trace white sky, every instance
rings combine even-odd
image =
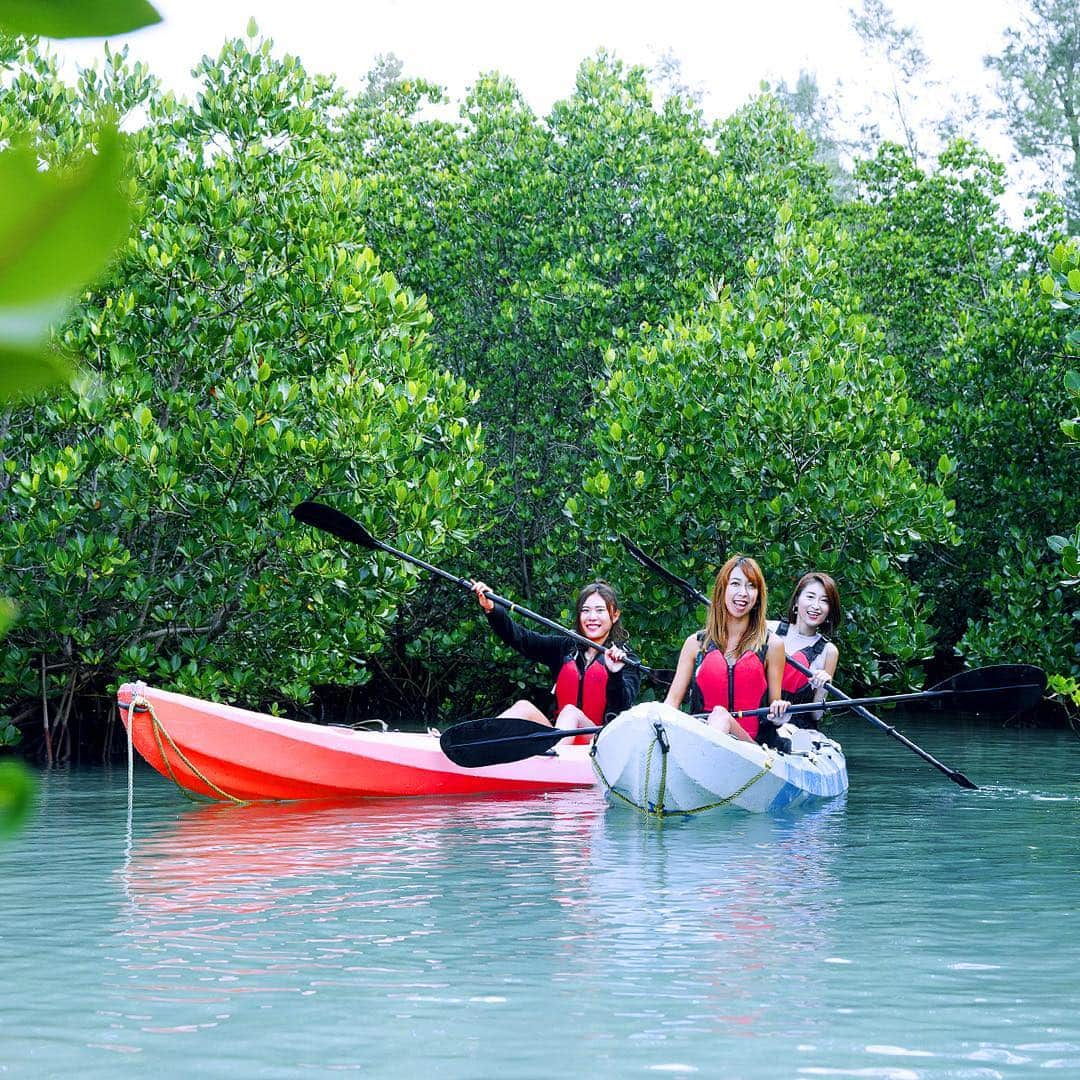
[[[852,89],[873,77],[849,23],[848,11],[858,0],[658,0],[546,0],[543,4],[506,0],[210,0],[154,0],[164,24],[111,42],[126,45],[172,88],[185,94],[193,86],[187,73],[203,53],[216,53],[225,37],[243,35],[249,16],[255,16],[261,33],[274,39],[278,51],[297,54],[309,70],[336,74],[347,88],[358,89],[376,54],[393,52],[405,62],[405,74],[437,81],[458,98],[479,72],[497,70],[513,79],[539,114],[572,91],[575,72],[581,60],[603,46],[626,61],[648,65],[669,48],[682,62],[685,81],[706,91],[703,106],[709,115],[725,115],[755,92],[762,78],[795,80],[800,67],[815,71],[825,91],[840,77]],[[917,27],[937,78],[961,90],[989,95],[982,55],[998,49],[1003,27],[1019,24],[1017,0],[891,0],[897,24]],[[57,45],[57,50],[85,65],[101,54],[101,42]]]
[[[249,17],[255,17],[261,35],[272,38],[277,52],[297,54],[309,71],[336,75],[347,90],[359,90],[377,54],[394,53],[404,61],[404,74],[437,82],[457,101],[480,73],[495,70],[513,79],[537,114],[545,115],[553,102],[571,94],[580,61],[603,47],[625,61],[650,67],[668,50],[681,61],[683,82],[704,92],[701,104],[708,117],[725,117],[757,91],[762,80],[795,82],[801,68],[816,73],[821,90],[839,100],[849,124],[859,105],[870,105],[885,138],[901,137],[880,97],[886,74],[872,66],[850,24],[849,10],[861,0],[547,0],[542,3],[496,0],[153,0],[164,23],[110,42],[114,48],[124,44],[172,89],[189,97],[195,85],[189,71],[205,52],[215,56],[226,37],[244,36]],[[939,89],[924,88],[910,112],[927,124],[946,112],[948,96],[978,94],[986,110],[994,105],[992,78],[983,65],[984,55],[1000,51],[1004,28],[1021,26],[1024,0],[890,0],[897,27],[915,27]],[[1019,219],[1025,202],[1021,190],[1046,181],[1028,163],[1010,166],[1011,191],[1004,201],[1007,215]],[[101,40],[52,44],[73,76],[75,64],[92,65],[102,56]],[[1012,145],[999,127],[984,119],[973,134],[995,156],[1008,163]],[[937,148],[924,138],[919,149],[933,154]]]

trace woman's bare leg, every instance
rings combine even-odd
[[[545,714],[529,701],[525,700],[520,700],[498,715],[521,718],[546,725],[551,727],[551,721]]]
[[[729,711],[721,706],[715,706],[711,712],[706,722],[720,731],[724,732],[741,741],[753,742],[755,741]]]
[[[580,709],[573,705],[566,705],[559,713],[555,723],[555,727],[562,730],[571,730],[579,728],[597,726]]]

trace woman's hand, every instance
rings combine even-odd
[[[610,672],[614,673],[623,669],[626,659],[626,652],[613,644],[606,649],[604,660],[605,665]]]
[[[729,711],[721,705],[718,705],[713,707],[705,722],[711,726],[717,726],[726,731],[730,730],[730,725],[736,722]]]
[[[778,724],[782,722],[780,719],[789,707],[790,702],[782,698],[778,698],[769,703],[768,719],[774,723]]]
[[[491,612],[494,608],[494,602],[485,594],[491,591],[489,587],[482,581],[477,580],[472,583],[472,588],[477,597],[481,607],[486,612]]]
[[[825,685],[831,681],[831,677],[829,672],[823,669],[820,669],[813,672],[808,681],[815,691],[822,689]]]

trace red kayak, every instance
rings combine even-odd
[[[119,687],[118,703],[123,724],[131,727],[133,745],[149,764],[189,793],[223,801],[287,800],[499,793],[532,793],[594,786],[595,776],[586,746],[560,746],[557,756],[538,756],[521,761],[480,768],[457,767],[443,754],[436,734],[365,731],[293,721],[131,683]]]

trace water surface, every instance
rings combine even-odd
[[[883,735],[853,719],[835,730],[847,749],[852,786],[847,796],[812,809],[765,817],[729,811],[657,825],[588,792],[540,797],[373,801],[340,805],[194,806],[157,774],[137,768],[131,815],[124,769],[79,771],[43,776],[38,813],[19,838],[0,847],[0,944],[5,994],[0,1031],[0,1072],[16,1076],[237,1075],[284,1077],[337,1071],[360,1076],[476,1077],[623,1076],[970,1078],[1080,1075],[1080,1023],[1077,1018],[1080,797],[1077,736],[902,721],[905,733],[982,786],[965,792]]]

